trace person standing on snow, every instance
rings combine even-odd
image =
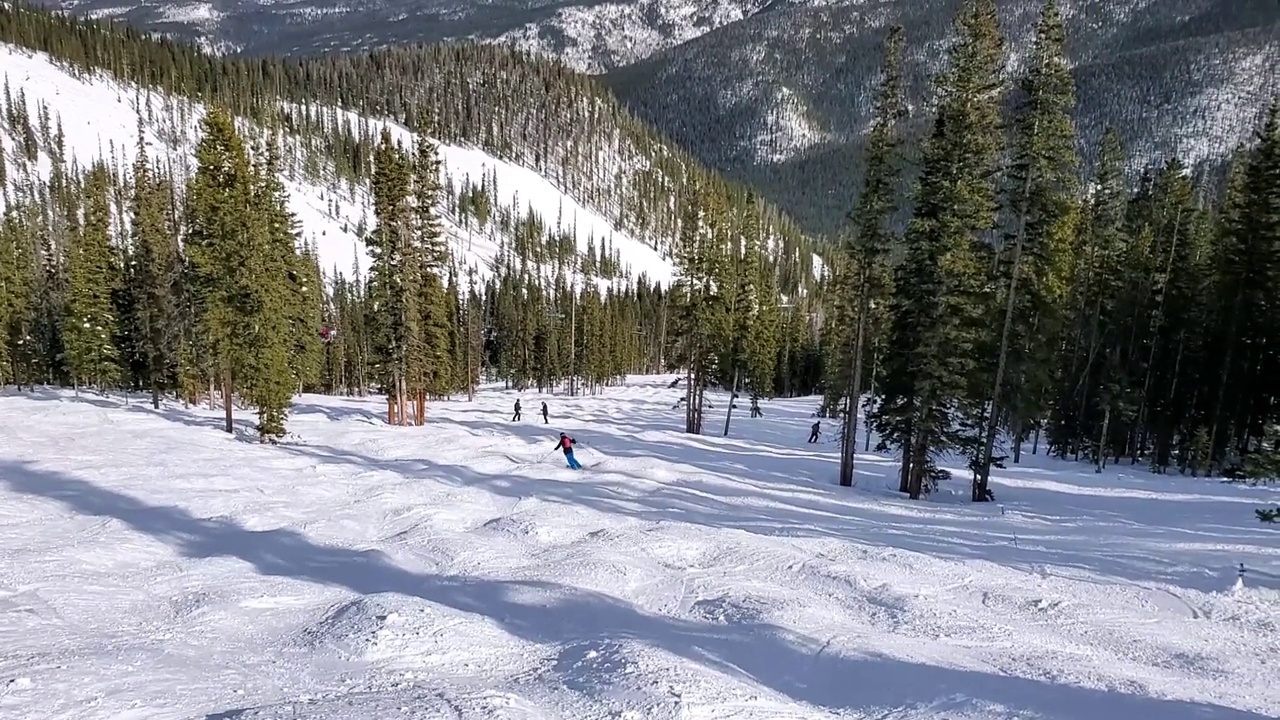
[[[572,446],[576,444],[576,440],[561,432],[557,445],[563,452],[568,463],[569,469],[581,469],[582,466],[578,462],[574,456]]]
[[[548,407],[546,402],[542,400],[541,407],[541,414],[544,420],[544,424],[548,424]]]
[[[514,406],[514,414],[512,420],[512,422],[520,421],[521,417],[521,403],[519,399],[517,399]]]
[[[816,421],[811,427],[811,433],[808,440],[808,443],[817,443],[820,432],[820,421]]]

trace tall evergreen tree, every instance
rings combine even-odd
[[[262,442],[273,442],[283,436],[288,413],[299,379],[294,366],[297,326],[295,321],[299,296],[297,273],[302,263],[297,254],[296,222],[288,208],[288,196],[278,176],[278,150],[271,140],[260,151],[252,172],[252,189],[248,220],[248,245],[239,277],[246,347],[241,374],[246,397],[257,408],[259,437]]]
[[[844,326],[834,354],[832,384],[839,387],[845,413],[841,435],[842,447],[839,483],[845,487],[853,485],[855,446],[859,400],[863,391],[863,377],[874,307],[887,301],[890,289],[889,253],[896,239],[892,224],[899,205],[898,190],[904,122],[908,114],[902,84],[904,41],[902,27],[893,25],[885,39],[883,68],[871,130],[866,145],[866,164],[863,183],[856,205],[849,217],[852,224],[840,256],[841,280],[836,286],[837,304],[836,323]]]
[[[138,152],[134,165],[130,215],[131,241],[134,266],[132,291],[135,295],[142,357],[145,364],[145,381],[151,391],[153,408],[159,408],[161,391],[166,388],[177,367],[180,323],[179,312],[179,284],[181,276],[181,259],[175,233],[166,218],[167,191],[154,175],[143,138],[140,133]]]
[[[1222,276],[1223,307],[1228,308],[1230,332],[1222,364],[1221,385],[1215,405],[1213,456],[1225,459],[1230,447],[1237,456],[1260,443],[1276,416],[1277,400],[1280,396],[1280,280],[1280,99],[1271,104],[1253,149],[1243,157],[1237,183],[1233,185],[1224,219]]]
[[[420,133],[416,142],[412,169],[413,221],[411,261],[413,268],[407,275],[415,293],[416,323],[417,331],[412,341],[409,375],[414,378],[417,423],[422,424],[425,419],[426,398],[444,396],[453,389],[453,363],[452,358],[453,326],[451,300],[446,296],[445,275],[450,265],[448,248],[438,214],[440,198],[440,164],[435,143]]]
[[[318,254],[314,246],[306,244],[294,255],[293,268],[288,276],[292,299],[289,306],[292,344],[290,362],[299,390],[315,389],[320,385],[323,373],[324,355],[321,333],[325,317],[326,295],[325,281],[320,267]]]
[[[388,396],[388,423],[405,424],[407,420],[409,346],[417,335],[418,316],[410,273],[415,269],[406,252],[412,232],[409,204],[411,169],[403,151],[393,139],[388,129],[384,128],[374,158],[373,195],[376,226],[366,239],[372,259],[368,288],[370,303],[369,329],[373,369],[379,383],[379,390]]]
[[[91,384],[104,389],[116,382],[120,374],[120,353],[115,344],[116,315],[111,296],[118,286],[120,269],[111,240],[110,176],[105,165],[97,162],[85,178],[83,222],[69,249],[68,287],[62,336],[65,344],[65,362],[75,385]]]
[[[201,123],[202,135],[196,149],[197,166],[186,192],[185,250],[190,261],[192,305],[197,320],[201,359],[212,382],[220,385],[225,416],[225,432],[233,433],[233,395],[238,377],[246,366],[253,348],[248,344],[250,328],[245,324],[254,313],[248,302],[243,270],[252,260],[254,221],[253,175],[245,147],[226,109],[214,107],[207,111]]]
[[[905,236],[906,256],[896,273],[891,304],[892,322],[886,347],[886,386],[877,421],[898,442],[908,441],[904,451],[904,481],[911,498],[920,497],[933,455],[947,450],[974,450],[977,382],[980,376],[978,356],[985,335],[988,303],[986,271],[992,230],[996,227],[996,182],[1003,150],[1001,122],[1003,47],[993,0],[965,0],[956,23],[957,39],[950,53],[950,67],[938,80],[939,103],[933,129],[923,148],[923,166],[916,193],[915,212]]]
[[[37,258],[36,232],[33,221],[33,209],[23,203],[7,205],[0,219],[0,303],[3,307],[0,311],[0,343],[6,347],[3,353],[4,370],[0,372],[6,380],[19,385],[34,383],[38,359],[34,331],[35,321],[39,306],[38,292],[40,267]]]
[[[676,306],[677,361],[685,368],[685,386],[686,433],[700,434],[702,430],[705,387],[716,376],[718,351],[728,334],[724,292],[728,288],[722,283],[717,283],[726,267],[723,260],[725,247],[719,244],[727,218],[722,196],[707,187],[684,198],[680,253],[677,259],[677,277],[673,290]]]
[[[1129,422],[1128,393],[1124,363],[1129,328],[1135,320],[1125,271],[1130,251],[1125,223],[1127,200],[1124,171],[1125,156],[1115,129],[1107,129],[1083,220],[1078,226],[1070,276],[1069,317],[1064,326],[1053,406],[1049,417],[1050,445],[1063,454],[1090,441],[1085,426],[1101,415],[1094,453],[1097,472],[1101,471],[1114,419]]]
[[[1064,299],[1066,263],[1077,215],[1078,173],[1074,126],[1075,90],[1065,46],[1065,31],[1055,0],[1047,0],[1041,14],[1028,72],[1023,80],[1014,122],[1013,156],[1006,189],[1011,226],[999,265],[998,279],[1003,307],[993,385],[985,416],[983,447],[975,469],[972,492],[973,500],[986,499],[995,440],[1004,407],[1012,410],[1009,432],[1014,445],[1021,441],[1021,422],[1028,414],[1037,415],[1050,383],[1053,357],[1050,342],[1032,339],[1036,333],[1050,339],[1058,336]]]

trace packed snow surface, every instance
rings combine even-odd
[[[876,453],[859,455],[858,488],[836,488],[836,443],[805,444],[815,399],[764,402],[764,419],[735,416],[729,437],[683,434],[670,378],[632,378],[626,386],[579,398],[486,388],[474,400],[433,403],[427,427],[387,427],[382,399],[299,398],[287,443],[268,447],[253,441],[250,414],[238,411],[239,437],[219,432],[220,412],[44,389],[0,395],[0,717],[57,719],[676,718],[799,718],[1139,720],[1263,720],[1280,708],[1280,532],[1255,520],[1252,509],[1277,501],[1278,491],[1182,477],[1158,477],[1126,464],[1105,472],[1036,455],[995,475],[996,503],[973,505],[947,493],[912,503],[887,490],[898,466]],[[576,436],[585,470],[571,472],[553,448],[558,430]],[[541,399],[550,402],[550,425],[535,413]],[[523,399],[524,420],[510,418],[515,397]]]

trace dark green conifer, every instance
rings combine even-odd
[[[965,0],[956,23],[957,37],[948,68],[936,82],[940,98],[933,129],[923,148],[923,166],[916,193],[915,212],[905,236],[906,256],[895,275],[890,311],[892,319],[886,346],[884,399],[877,412],[879,425],[893,441],[907,444],[904,460],[906,490],[913,499],[922,494],[932,457],[942,452],[974,449],[977,431],[973,424],[978,406],[979,354],[988,335],[987,257],[996,220],[996,181],[1003,149],[1000,113],[1003,96],[1003,45],[992,0]]]
[[[111,240],[110,178],[106,166],[98,162],[92,167],[85,179],[83,222],[69,249],[68,283],[62,333],[66,366],[76,386],[87,384],[104,389],[113,386],[120,376],[120,353],[115,343],[117,317],[111,296],[118,286],[120,269]]]

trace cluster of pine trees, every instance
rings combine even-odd
[[[259,433],[264,440],[281,437],[293,393],[318,381],[323,356],[316,330],[325,303],[323,283],[315,255],[299,244],[278,172],[278,151],[271,141],[249,149],[226,111],[213,110],[204,117],[194,173],[178,188],[169,172],[151,161],[141,138],[134,167],[127,177],[101,160],[86,170],[55,162],[48,183],[20,185],[7,199],[0,227],[0,382],[31,386],[40,383],[64,383],[78,387],[148,389],[157,408],[163,392],[173,391],[192,402],[204,391],[221,391],[230,432],[234,394],[257,409]]]
[[[407,149],[384,133],[374,160],[372,228],[362,232],[373,260],[370,272],[323,276],[314,249],[301,242],[281,184],[280,154],[295,141],[259,131],[260,140],[248,141],[225,110],[213,108],[201,122],[194,169],[188,177],[149,156],[141,125],[136,160],[128,171],[100,159],[84,172],[64,157],[59,119],[41,109],[30,123],[21,93],[7,101],[5,126],[18,141],[0,141],[4,185],[0,232],[0,382],[150,391],[155,405],[169,391],[189,403],[221,400],[229,419],[237,402],[256,406],[263,440],[281,437],[291,396],[301,390],[362,395],[372,390],[387,394],[390,423],[424,422],[427,398],[474,390],[480,379],[505,379],[510,386],[594,391],[631,373],[664,369],[670,292],[642,277],[631,282],[606,242],[579,254],[572,230],[549,230],[535,214],[518,219],[509,208],[492,209],[484,191],[464,184],[457,198],[442,198],[442,174],[434,143],[422,137]],[[437,214],[453,206],[458,223],[503,238],[493,272],[483,281],[450,252]],[[39,178],[37,161],[46,150],[53,165],[47,179]]]
[[[1108,462],[1146,462],[1154,472],[1224,473],[1271,478],[1280,447],[1280,374],[1274,366],[1280,334],[1280,105],[1273,104],[1255,143],[1236,152],[1227,178],[1194,177],[1177,157],[1149,170],[1134,185],[1124,176],[1125,152],[1114,131],[1106,134],[1091,177],[1084,183],[1074,120],[1076,101],[1061,16],[1054,0],[1042,8],[1034,47],[1017,83],[1006,82],[1006,58],[993,0],[964,0],[947,66],[934,81],[933,130],[918,149],[906,145],[907,107],[902,80],[903,32],[897,27],[888,35],[874,123],[868,134],[865,177],[838,255],[829,301],[833,321],[827,324],[826,408],[839,412],[860,397],[882,446],[902,456],[901,490],[917,498],[942,476],[934,461],[947,452],[969,458],[974,501],[990,500],[989,473],[1030,440],[1060,457],[1087,458],[1100,472]],[[845,418],[841,484],[852,484],[857,412]],[[910,197],[897,191],[912,159],[920,174]]]

